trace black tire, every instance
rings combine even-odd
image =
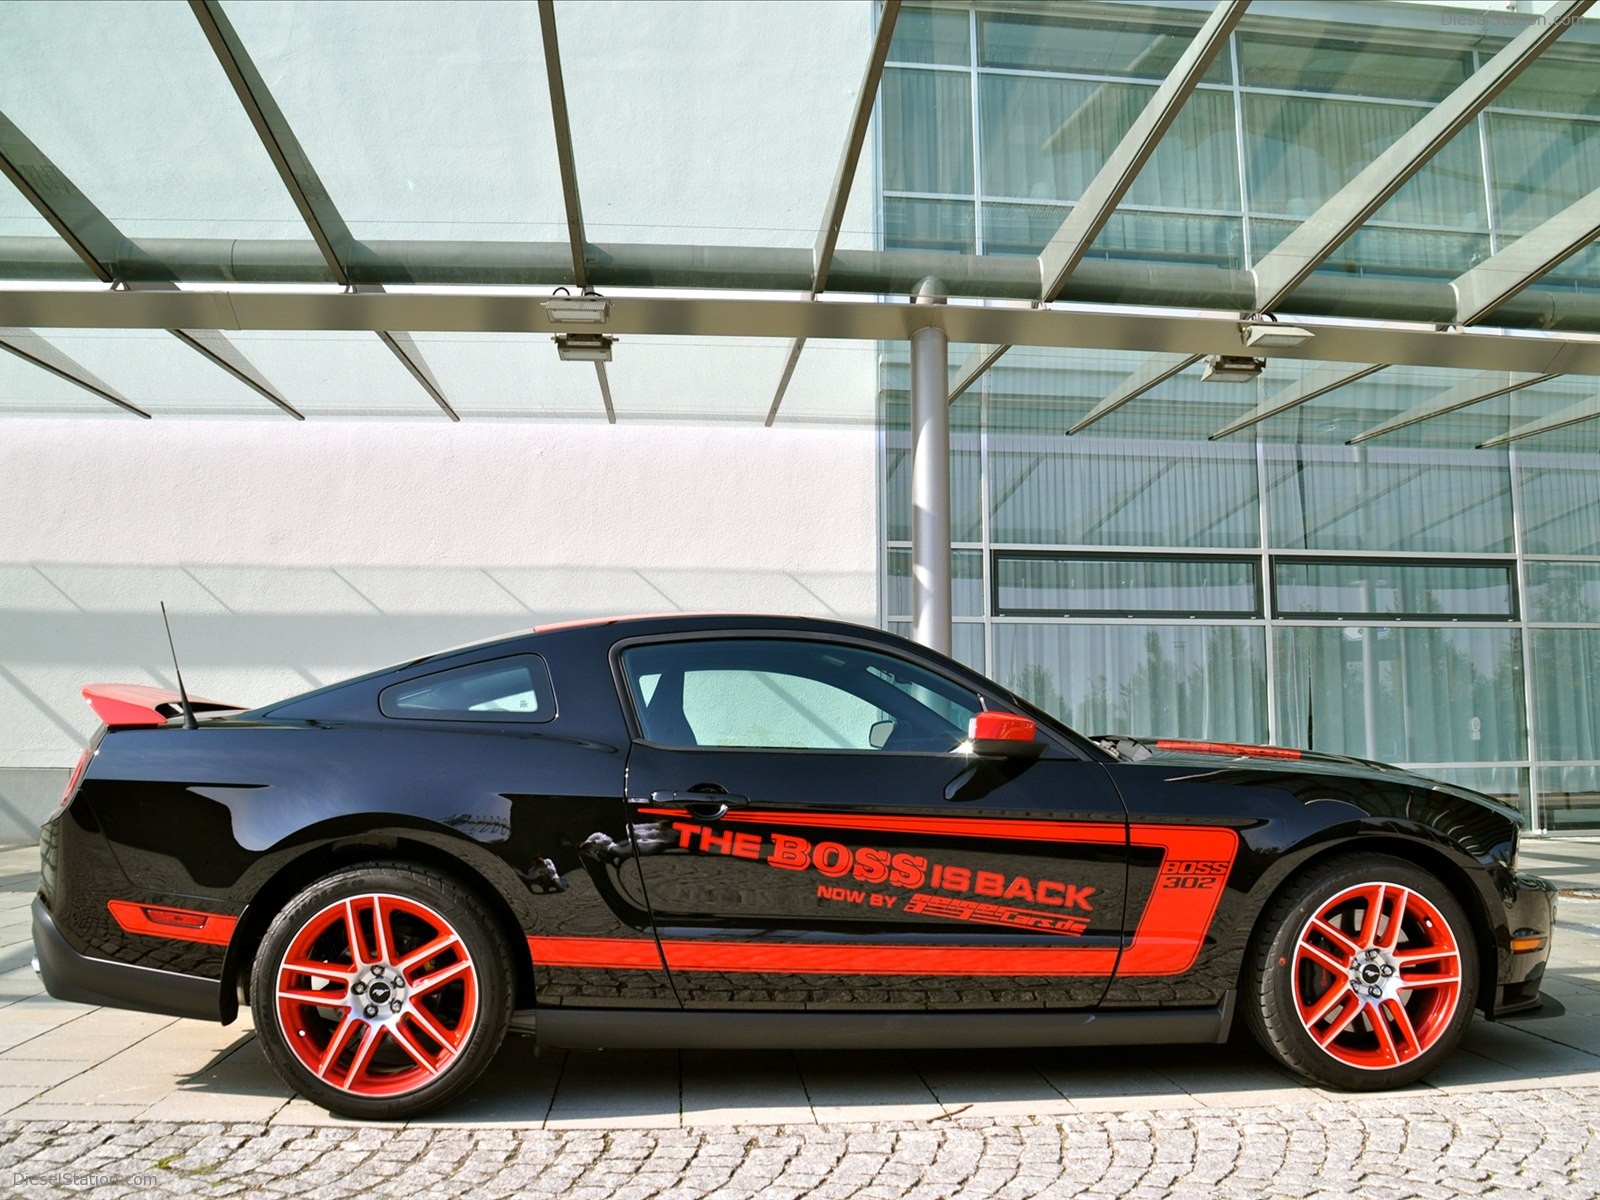
[[[1342,856],[1314,866],[1292,880],[1267,908],[1247,960],[1242,1001],[1250,1028],[1262,1046],[1287,1067],[1320,1084],[1355,1092],[1399,1087],[1423,1078],[1454,1051],[1472,1018],[1478,978],[1477,951],[1471,924],[1461,904],[1437,877],[1402,860],[1384,855]]]
[[[343,869],[306,887],[279,912],[265,932],[252,973],[250,999],[257,1034],[273,1067],[294,1091],[332,1112],[351,1117],[391,1119],[411,1117],[444,1104],[473,1084],[499,1049],[509,1021],[513,983],[507,947],[480,900],[449,876],[428,868],[402,862],[376,862]]]

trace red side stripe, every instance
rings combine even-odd
[[[1232,757],[1254,757],[1293,760],[1302,758],[1301,750],[1288,748],[1203,741],[1171,740],[1159,740],[1154,744],[1157,750],[1178,752],[1214,754]]]
[[[529,950],[536,964],[551,967],[586,967],[659,970],[664,966],[654,938],[627,938],[531,936],[527,938]]]
[[[122,900],[111,900],[106,903],[112,916],[123,930],[131,933],[168,939],[225,946],[230,943],[237,921],[235,917],[165,906],[144,905]]]
[[[1124,844],[1127,835],[1121,823],[1074,822],[995,818],[955,818],[939,816],[902,816],[898,815],[732,810],[719,819],[719,823],[787,824],[823,828],[903,832],[936,835],[1083,844]],[[646,807],[637,810],[641,815],[684,818],[684,810]]]
[[[849,944],[665,941],[661,945],[671,970],[832,975],[939,976],[1109,976],[1118,956],[1115,947],[952,947],[920,945],[868,946]]]

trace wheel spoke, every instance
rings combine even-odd
[[[316,1069],[316,1074],[325,1080],[329,1071],[339,1056],[346,1042],[352,1033],[364,1027],[363,1023],[347,1012],[329,1040],[326,1048]]]
[[[316,963],[303,959],[290,959],[286,958],[280,972],[280,979],[287,974],[301,974],[348,986],[355,979],[356,971],[352,968],[337,964]]]
[[[390,1035],[395,1041],[413,1060],[430,1074],[436,1074],[439,1066],[416,1041],[411,1033],[404,1028],[404,1022],[400,1021],[389,1027]],[[448,1042],[440,1042],[443,1049],[440,1057],[442,1061],[454,1052],[450,1049]]]
[[[471,972],[472,966],[470,960],[462,959],[454,963],[411,981],[410,996],[414,1000],[423,995],[436,990],[452,980]]]
[[[1400,1059],[1412,1058],[1421,1053],[1423,1048],[1409,1014],[1404,1006],[1399,1000],[1390,998],[1380,1005],[1380,1013],[1377,1019],[1381,1022],[1385,1016],[1392,1022],[1398,1035],[1397,1052]]]
[[[1362,949],[1372,948],[1375,944],[1380,920],[1382,913],[1387,886],[1381,883],[1365,890],[1364,898],[1366,905],[1362,928],[1358,936],[1358,940]]]
[[[407,1010],[407,1016],[418,1024],[426,1034],[443,1048],[445,1054],[453,1053],[459,1046],[463,1030],[450,1031],[443,1029],[430,1013],[420,1006],[414,1005]],[[464,1017],[463,1024],[470,1027],[470,1020]]]
[[[384,910],[384,897],[375,895],[371,897],[372,903],[372,917],[375,941],[374,952],[376,961],[386,963],[390,961],[391,932],[387,927],[388,916]]]
[[[1417,990],[1434,987],[1459,984],[1460,980],[1458,975],[1440,976],[1427,976],[1408,978],[1402,974],[1400,978],[1399,987],[1405,990]]]
[[[1400,1051],[1395,1042],[1394,1037],[1382,1012],[1375,1009],[1369,1011],[1368,1019],[1380,1043],[1383,1050],[1393,1064],[1397,1064],[1402,1061]]]
[[[279,1000],[307,1004],[317,1007],[341,1007],[345,1002],[347,993],[335,988],[322,989],[298,988],[280,988],[277,993]]]
[[[1344,1032],[1362,1010],[1362,1006],[1352,993],[1351,1002],[1327,1029],[1320,1034],[1313,1032],[1313,1036],[1322,1047],[1327,1047],[1334,1039]]]
[[[460,939],[452,932],[447,932],[411,952],[394,965],[403,973],[415,966],[452,949],[460,950]],[[464,951],[460,951],[460,956],[465,958]]]
[[[1405,916],[1412,899],[1412,892],[1402,887],[1394,887],[1395,896],[1392,911],[1379,948],[1391,953],[1395,948],[1401,935]]]
[[[1333,942],[1343,952],[1353,958],[1360,951],[1361,947],[1340,930],[1318,917],[1313,919],[1308,930],[1314,931]],[[1302,944],[1306,944],[1303,939]]]
[[[1454,959],[1458,956],[1458,951],[1453,947],[1437,949],[1427,949],[1415,951],[1396,951],[1393,955],[1397,967],[1402,970],[1419,964]]]
[[[1299,947],[1301,954],[1316,961],[1319,965],[1342,978],[1349,969],[1349,963],[1340,961],[1324,950],[1313,944],[1303,941]]]
[[[366,955],[364,939],[361,934],[358,915],[355,909],[353,900],[346,900],[343,905],[344,924],[352,961],[358,967],[369,965],[373,960]]]
[[[383,1035],[383,1030],[379,1027],[362,1022],[360,1040],[355,1049],[343,1086],[352,1091],[365,1074],[374,1052]]]
[[[1333,1008],[1346,997],[1351,995],[1348,983],[1341,979],[1310,1008],[1302,1006],[1302,1016],[1306,1025],[1311,1026],[1321,1022]]]

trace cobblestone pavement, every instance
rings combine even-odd
[[[72,1194],[94,1197],[249,1194],[327,1200],[375,1193],[413,1198],[529,1196],[583,1200],[712,1197],[798,1198],[1095,1196],[1267,1198],[1537,1196],[1553,1200],[1592,1200],[1600,1189],[1600,1088],[1543,1093],[1535,1105],[1485,1105],[1473,1098],[1416,1094],[1235,1112],[1182,1110],[1040,1118],[949,1119],[857,1125],[565,1132],[413,1127],[311,1129],[266,1125],[0,1121],[0,1187],[22,1200]]]
[[[510,1041],[474,1092],[447,1111],[408,1124],[352,1125],[289,1095],[267,1068],[247,1024],[230,1028],[62,1004],[40,994],[26,963],[24,906],[31,893],[29,850],[0,851],[0,1198],[285,1195],[322,1200],[367,1194],[643,1200],[648,1197],[916,1197],[1361,1198],[1538,1197],[1593,1200],[1600,1188],[1600,897],[1600,843],[1552,844],[1548,872],[1565,891],[1547,990],[1566,1010],[1540,1019],[1499,1025],[1475,1020],[1461,1050],[1425,1083],[1401,1092],[1365,1096],[1325,1092],[1283,1073],[1244,1038],[1225,1046],[898,1054],[537,1054],[524,1038]]]

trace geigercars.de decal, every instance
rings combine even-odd
[[[768,865],[779,836],[795,839],[786,852],[791,870],[817,870],[817,849],[834,844],[822,857],[832,877],[822,871],[818,886],[831,889],[824,899],[872,905],[871,891],[853,876],[858,867],[871,875],[886,869],[883,883],[912,892],[896,904],[967,924],[1008,925],[1022,932],[1066,933],[1060,944],[1005,946],[959,943],[929,926],[930,944],[752,940],[713,932],[701,938],[578,937],[530,935],[527,940],[534,962],[540,966],[831,975],[994,977],[1172,976],[1189,970],[1204,945],[1240,842],[1234,829],[1215,826],[1105,823],[998,818],[740,810],[725,814],[718,822],[768,826],[767,830],[714,831],[705,851]],[[1001,880],[998,900],[976,898],[976,872],[967,867],[961,895],[931,891],[934,865],[940,865],[939,884],[950,885],[949,866],[914,853],[881,851],[887,860],[861,852],[878,848],[780,833],[774,826],[1155,849],[1163,855],[1154,886],[1131,936],[1122,947],[1073,943],[1090,918],[1076,915],[1104,899],[1093,887],[1069,893],[1067,883],[985,872]],[[701,825],[684,820],[681,809],[640,808],[639,816],[665,818],[672,827],[669,843],[698,854]],[[1047,914],[1005,903],[1005,892],[1025,878],[1037,905],[1042,883],[1060,883],[1060,891],[1044,889],[1063,903]],[[1086,922],[1076,931],[1045,928],[1005,917],[1002,908],[1012,908],[1028,917]]]

